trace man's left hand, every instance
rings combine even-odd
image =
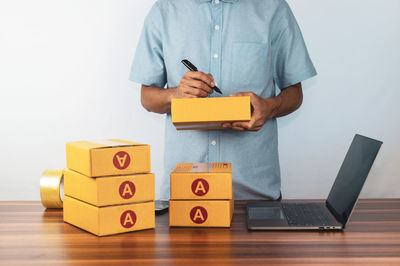
[[[221,126],[224,128],[229,128],[240,131],[259,131],[268,120],[274,117],[280,105],[280,97],[270,98],[262,98],[256,94],[252,92],[240,92],[229,96],[234,97],[249,96],[253,110],[252,116],[250,122],[241,122],[225,123]]]

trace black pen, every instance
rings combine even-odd
[[[189,61],[185,59],[181,61],[190,71],[198,71],[197,67],[196,67]],[[216,86],[215,86],[211,88],[213,89],[213,90],[220,94],[222,94],[222,91]]]

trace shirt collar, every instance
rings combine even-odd
[[[238,1],[239,0],[221,0],[221,1],[229,3],[234,3]],[[200,2],[210,2],[213,0],[197,0]]]

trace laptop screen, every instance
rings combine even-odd
[[[357,200],[366,179],[379,150],[382,144],[382,142],[359,135],[356,135],[354,138],[343,162],[327,200],[327,205],[339,221],[344,225],[347,221]]]

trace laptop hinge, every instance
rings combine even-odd
[[[345,223],[343,219],[335,210],[329,203],[330,202],[326,201],[326,206],[328,209],[338,222],[342,224],[343,228],[345,227]]]

